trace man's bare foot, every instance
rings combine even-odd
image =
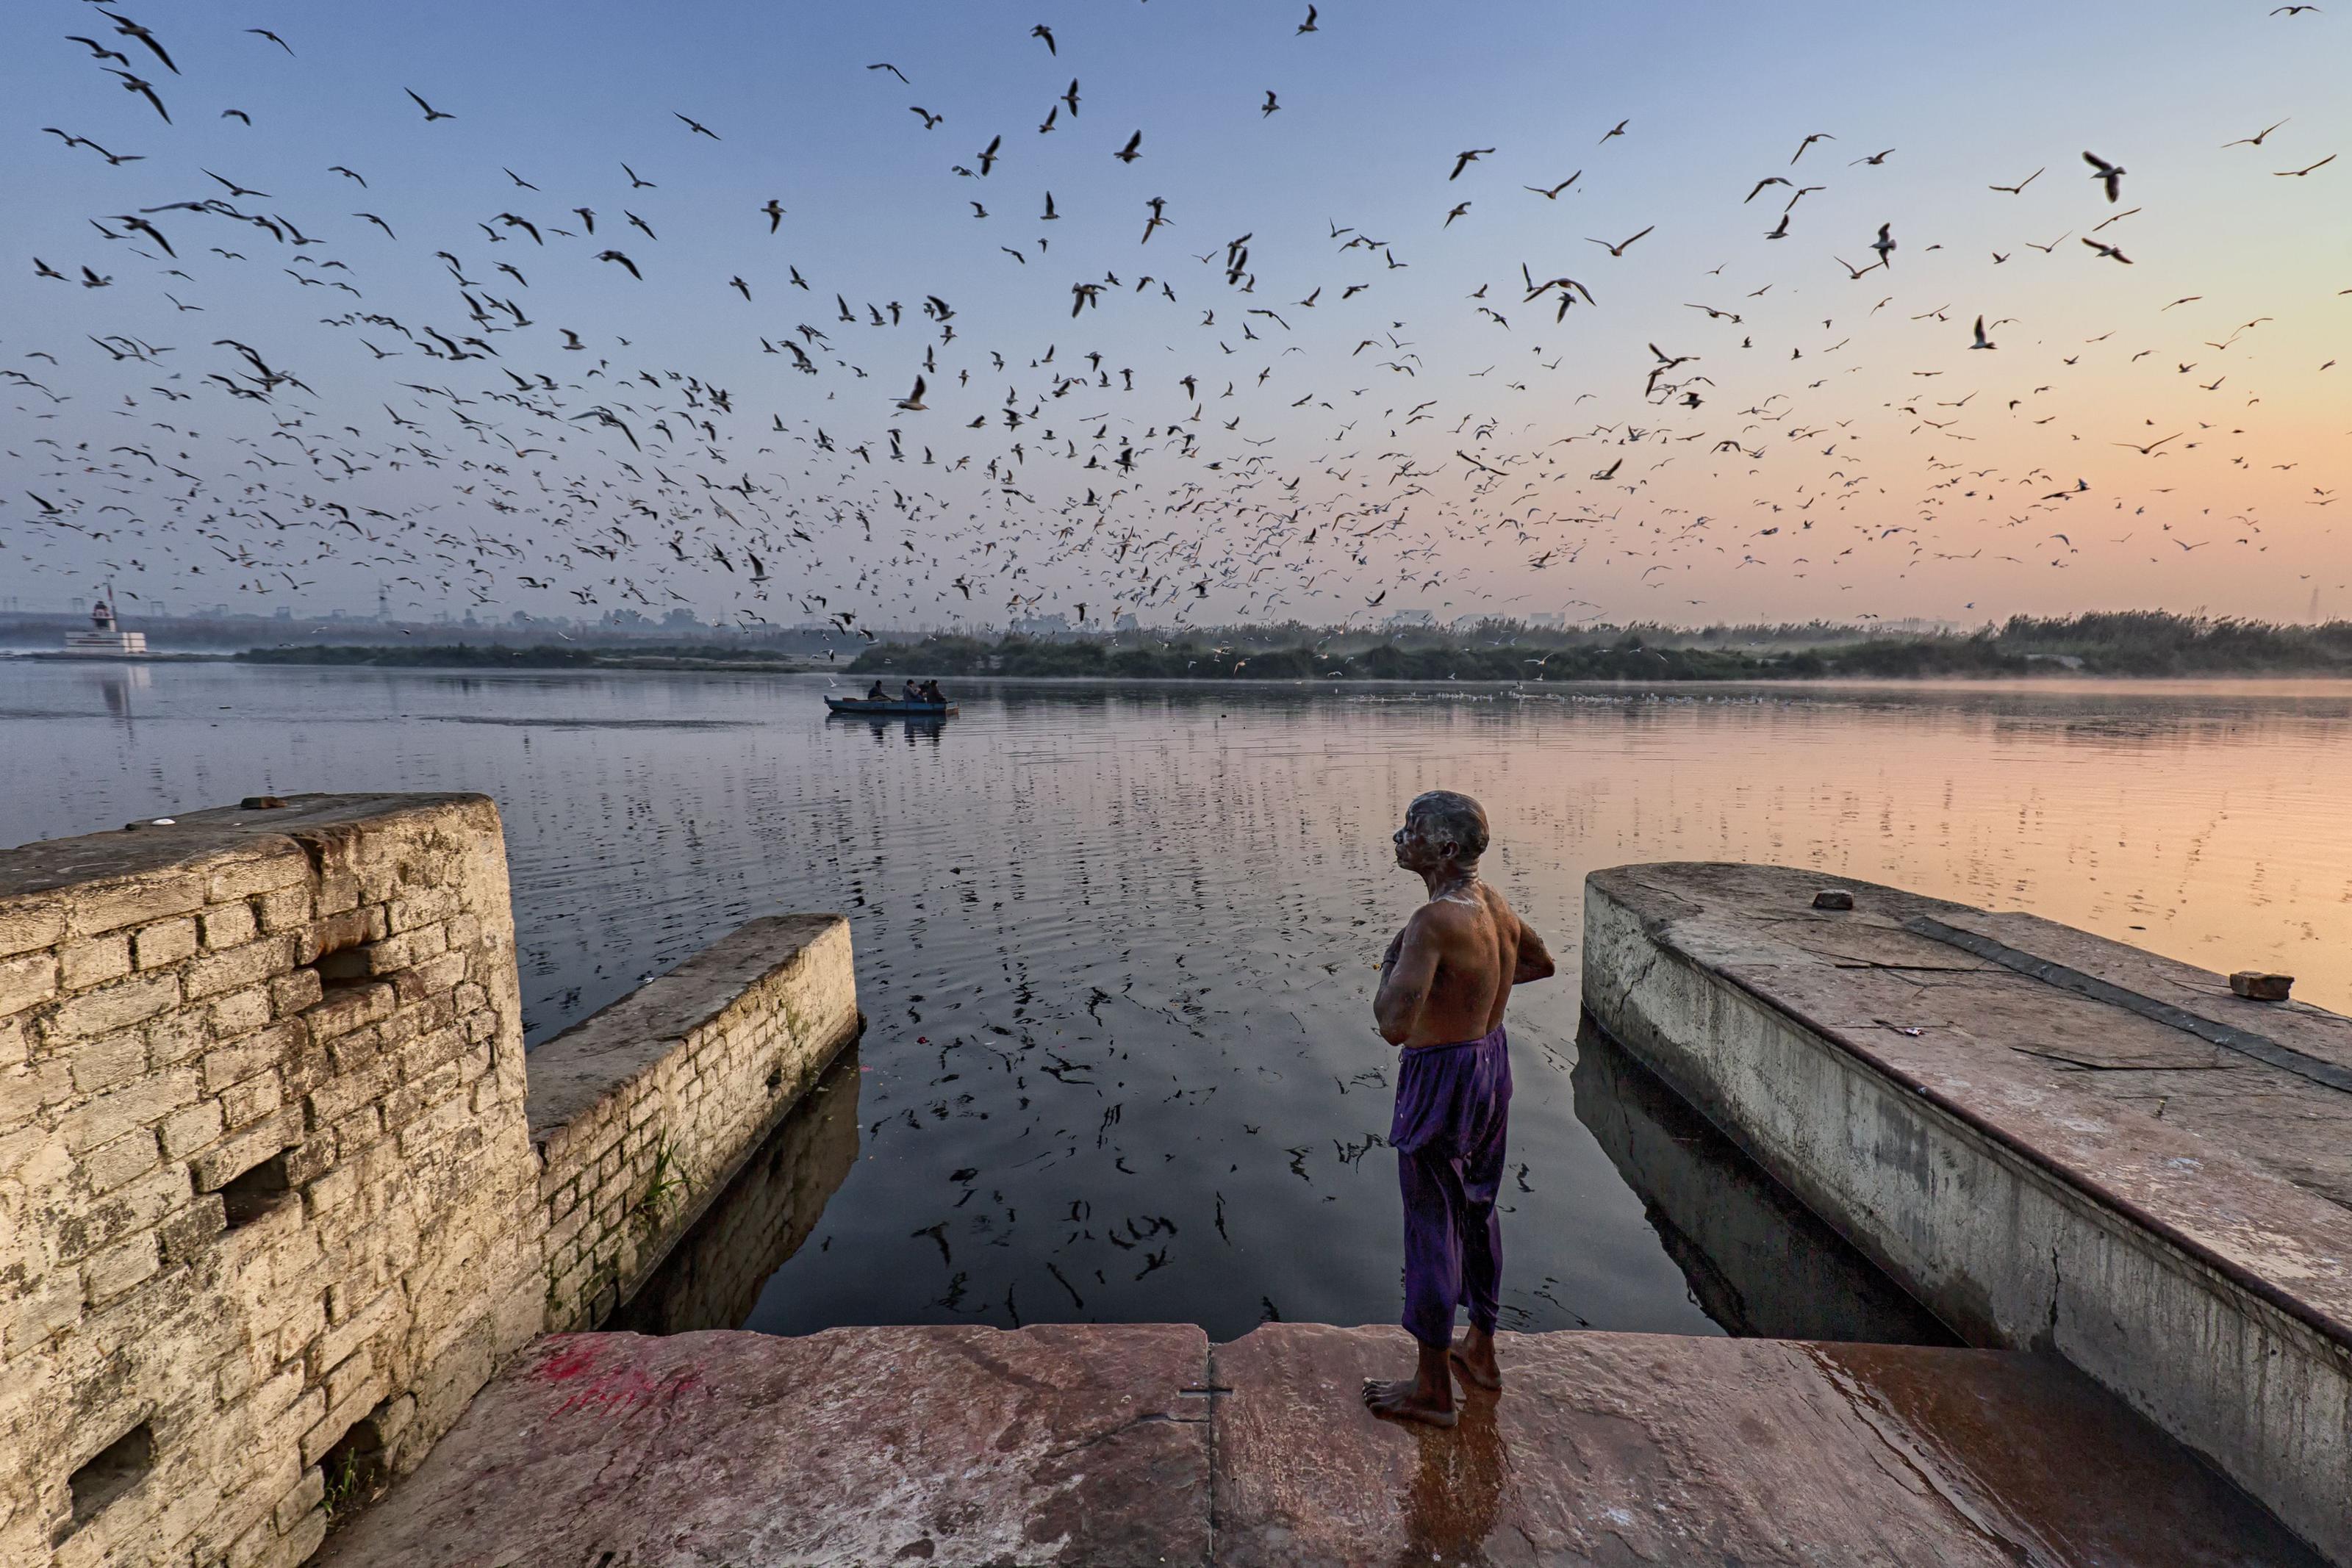
[[[1449,1351],[1449,1362],[1453,1372],[1469,1385],[1489,1391],[1501,1389],[1502,1380],[1492,1334],[1481,1331],[1474,1326],[1467,1329]]]
[[[1405,1380],[1386,1381],[1367,1379],[1361,1391],[1364,1403],[1374,1415],[1391,1419],[1417,1421],[1440,1427],[1454,1427],[1458,1418],[1454,1402],[1447,1348],[1423,1345],[1420,1347],[1416,1377]]]
[[[1450,1394],[1442,1405],[1423,1395],[1416,1380],[1379,1381],[1367,1379],[1362,1391],[1363,1401],[1374,1415],[1391,1419],[1417,1421],[1441,1427],[1455,1427],[1459,1416],[1451,1404]]]

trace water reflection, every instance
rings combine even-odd
[[[1743,1154],[1697,1112],[1637,1062],[1587,1014],[1579,1034],[1574,1082],[1576,1113],[1643,1204],[1650,1222],[1708,1316],[1733,1334],[1788,1339],[1950,1345],[1960,1343],[1943,1325]]]
[[[760,1326],[794,1333],[841,1323],[1192,1321],[1229,1340],[1264,1320],[1390,1322],[1399,1303],[1398,1197],[1384,1134],[1394,1057],[1370,1028],[1372,962],[1419,890],[1391,868],[1385,837],[1403,800],[1440,783],[1480,796],[1497,825],[1488,873],[1559,954],[1578,945],[1585,871],[1642,858],[1765,859],[2051,916],[2221,968],[2283,969],[2321,1006],[2352,1001],[2352,821],[2339,809],[2352,686],[1723,688],[1701,693],[1155,685],[958,684],[962,713],[934,733],[825,720],[826,677],[634,672],[446,673],[155,664],[130,733],[76,670],[0,664],[0,841],[107,827],[193,805],[305,789],[478,789],[496,797],[507,828],[529,1037],[541,1040],[756,915],[835,908],[851,917],[866,1032],[856,1166],[751,1314]],[[1578,1114],[1578,996],[1567,975],[1514,999],[1516,1102],[1506,1213],[1505,1326],[1703,1333],[1759,1317],[1753,1290],[1696,1291],[1652,1218],[1712,1258],[1715,1243],[1680,1202],[1633,1190]]]
[[[1457,1426],[1450,1430],[1412,1429],[1418,1451],[1414,1471],[1403,1489],[1398,1508],[1402,1542],[1394,1560],[1397,1568],[1425,1568],[1433,1563],[1477,1564],[1488,1561],[1483,1548],[1498,1521],[1511,1471],[1509,1449],[1497,1421],[1497,1396],[1468,1388],[1460,1406]]]
[[[660,1334],[744,1327],[766,1281],[806,1242],[830,1200],[857,1162],[858,1096],[863,1071],[856,1045],[845,1049],[786,1116],[607,1326],[613,1330]]]

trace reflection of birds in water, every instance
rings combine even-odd
[[[1997,230],[1959,262],[1973,209],[1952,209],[1897,279],[1888,222],[1858,268],[1791,224],[1800,199],[1902,198],[1894,146],[1840,160],[1821,147],[1859,128],[1807,131],[1780,169],[1847,170],[1816,186],[1753,167],[1724,175],[1659,162],[1622,116],[1599,137],[1604,186],[1449,131],[1386,200],[1290,170],[1291,138],[1395,112],[1321,90],[1284,102],[1286,39],[1320,31],[1312,7],[1259,27],[1274,84],[1220,100],[1281,199],[1274,218],[1223,222],[1234,202],[1182,215],[1202,253],[1171,255],[1167,198],[1102,183],[1237,129],[1154,113],[1082,175],[1005,153],[1002,124],[1073,125],[1085,99],[1035,80],[1037,45],[1059,72],[1055,27],[993,28],[965,79],[877,62],[829,69],[856,101],[885,89],[840,167],[847,197],[794,194],[796,172],[735,163],[745,135],[667,107],[597,113],[634,135],[658,122],[679,168],[656,183],[621,160],[557,178],[499,128],[357,68],[371,94],[412,102],[436,150],[488,175],[483,190],[383,173],[369,213],[317,201],[319,171],[368,187],[335,125],[268,111],[331,80],[315,52],[266,27],[239,27],[234,57],[190,51],[119,12],[68,40],[47,147],[98,180],[126,171],[162,183],[86,202],[26,264],[75,330],[45,350],[39,316],[4,378],[45,428],[9,458],[46,506],[0,514],[17,570],[41,580],[139,552],[135,570],[247,597],[407,579],[425,602],[472,608],[533,595],[592,615],[716,604],[738,626],[774,626],[816,590],[882,627],[939,612],[979,622],[1091,609],[1087,620],[1361,616],[1397,592],[1452,613],[1524,601],[1492,560],[1570,565],[1622,599],[1687,571],[1741,572],[1798,595],[1909,581],[1938,559],[2021,589],[2029,580],[1979,545],[2017,510],[2062,507],[2069,446],[2124,447],[2092,402],[2068,404],[2069,375],[2137,377],[2215,345],[2193,389],[2227,411],[2156,455],[2248,520],[2212,545],[2250,563],[2273,547],[2263,507],[2310,503],[2286,488],[2284,372],[2238,340],[2271,318],[2219,283],[2166,289],[2177,331],[2099,280],[2166,277],[2162,244],[2121,239],[2123,164],[2081,153],[2110,212],[2026,253]],[[1722,215],[1778,186],[1788,204],[1731,256],[1686,256],[1687,214],[1593,243],[1632,266],[1606,308],[1487,222],[1480,180],[1593,204],[1676,189],[1693,214]],[[1966,340],[1900,335],[1950,307],[1907,292],[1923,268],[2049,266],[2046,287],[2091,327],[1979,319]],[[1740,279],[1742,312],[1706,309],[1705,373],[1592,351],[1602,334],[1638,345],[1644,311],[1682,308],[1683,270]],[[216,92],[226,70],[279,141],[226,163],[174,123],[164,94],[194,89],[180,57]],[[118,152],[67,129],[110,81],[155,111],[146,151]],[[1872,276],[1889,290],[1867,313],[1791,309],[1806,284]],[[2343,166],[2320,145],[2241,172],[2323,193]],[[2220,146],[2278,152],[2304,129],[2282,114]],[[796,288],[835,306],[735,325],[709,303],[766,314]],[[1921,398],[1962,365],[1990,378],[1981,402]],[[972,202],[957,181],[1010,178],[1037,206]],[[1519,316],[1491,291],[1515,268],[1552,322]],[[1116,68],[1117,30],[1073,39],[1074,64]],[[979,148],[956,163],[922,139],[953,117]],[[195,312],[223,327],[215,340],[176,343],[157,325]],[[968,244],[953,231],[1019,214],[1044,228]],[[1385,216],[1444,212],[1420,251]],[[1992,192],[2043,200],[2042,167]],[[2169,487],[2111,504],[2188,508]],[[753,551],[773,570],[742,575],[718,564]],[[575,130],[580,111],[552,102],[550,133]],[[694,544],[673,554],[650,527],[656,518]],[[2064,271],[2069,254],[2136,270]]]

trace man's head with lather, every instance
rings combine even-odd
[[[1408,806],[1404,825],[1392,836],[1400,866],[1424,873],[1450,865],[1462,870],[1474,869],[1489,843],[1489,830],[1486,813],[1475,800],[1460,792],[1440,789],[1419,794]]]

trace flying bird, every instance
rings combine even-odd
[[[2084,161],[2094,168],[2093,179],[2103,183],[2108,201],[2112,204],[2119,200],[2121,180],[2126,172],[2122,166],[2111,163],[2086,150],[2083,155]]]
[[[424,110],[427,123],[442,119],[457,118],[453,113],[436,110],[412,89],[404,89],[407,95]]]

